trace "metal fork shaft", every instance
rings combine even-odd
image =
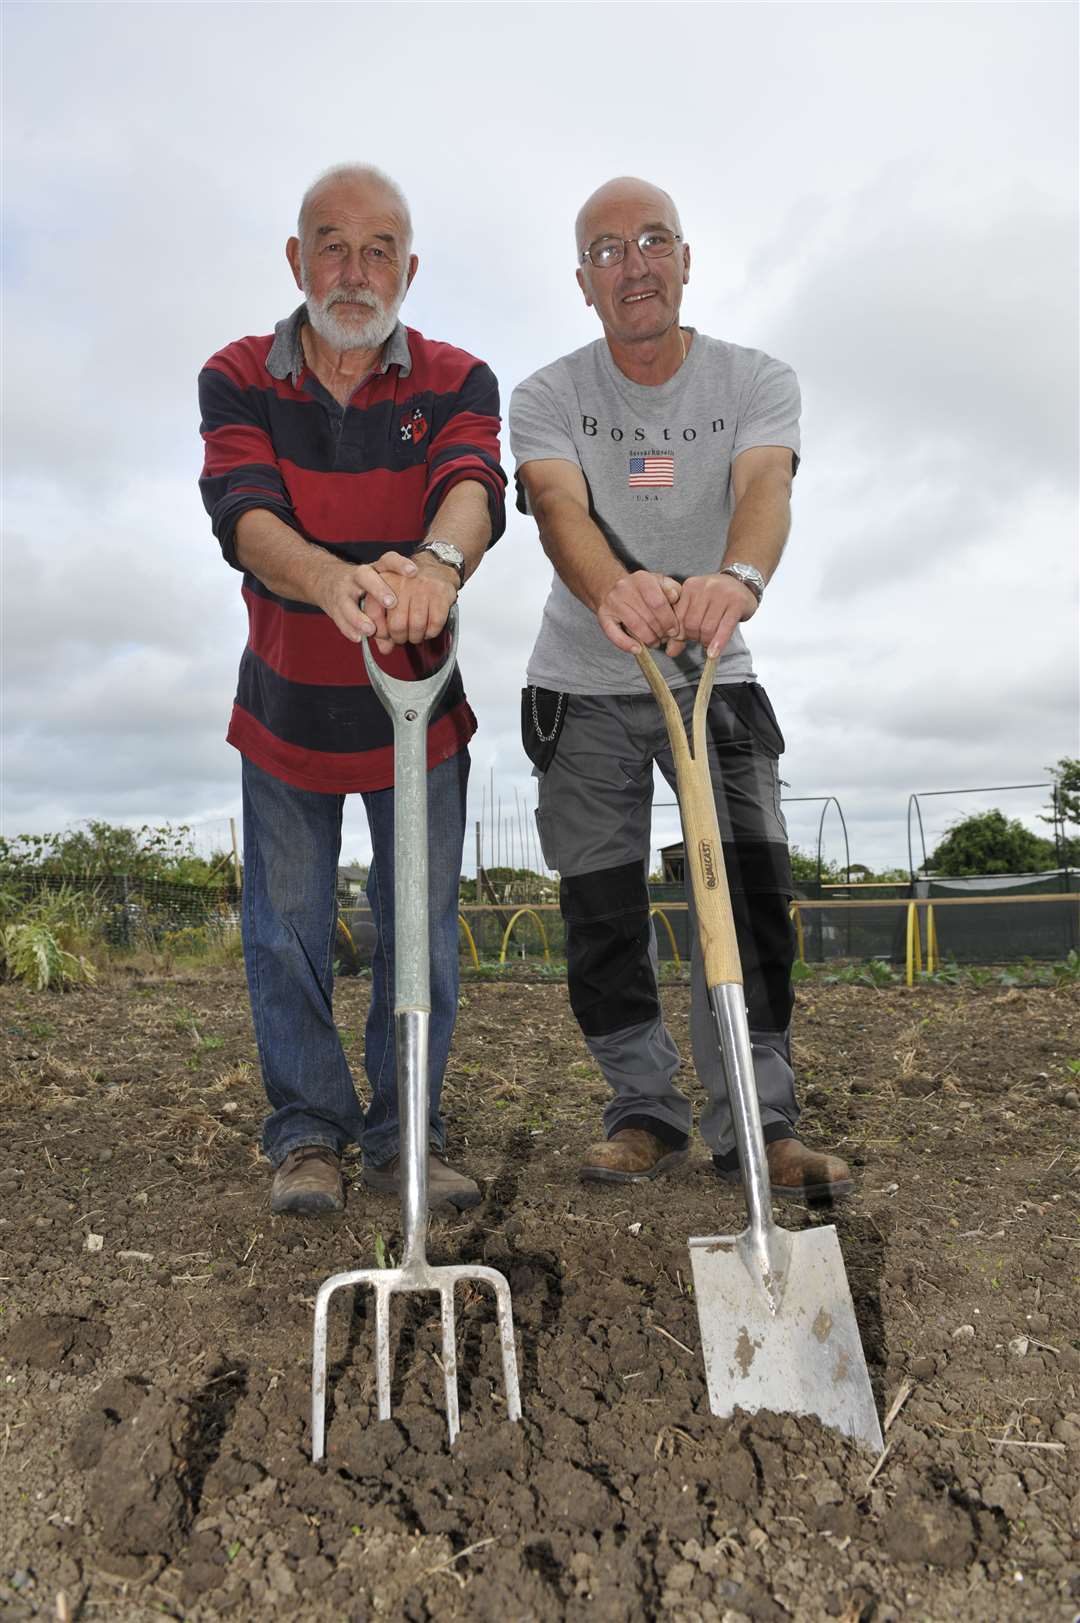
[[[394,1012],[400,1135],[399,1167],[404,1245],[403,1267],[425,1263],[428,1220],[428,1149],[429,1105],[428,1054],[430,1010],[423,1008],[404,1008],[397,1004]]]

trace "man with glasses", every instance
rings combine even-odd
[[[623,1184],[661,1176],[686,1159],[692,1122],[691,1104],[674,1083],[680,1060],[661,1014],[647,884],[654,762],[673,785],[675,775],[664,720],[632,655],[641,644],[651,648],[688,721],[705,657],[719,656],[708,715],[710,762],[745,980],[758,1093],[774,1192],[818,1204],[850,1192],[850,1170],[840,1158],[810,1150],[794,1136],[798,1112],[790,1055],[792,932],[788,911],[793,888],[776,764],[784,742],[739,628],[756,613],[788,539],[791,487],[799,452],[799,390],[792,369],[762,353],[708,337],[678,321],[691,255],[670,195],[640,179],[620,178],[596,190],[577,216],[578,285],[604,327],[602,338],[540,370],[514,390],[508,419],[520,490],[556,572],[528,669],[522,736],[539,778],[537,821],[547,862],[560,873],[571,1003],[587,1043],[613,1091],[604,1113],[605,1139],[588,1150],[580,1174],[587,1180]],[[721,1179],[739,1181],[735,1137],[694,929],[691,1034],[694,1064],[708,1096],[700,1129]]]
[[[273,1167],[271,1210],[296,1213],[338,1211],[344,1203],[341,1155],[350,1142],[363,1143],[365,1186],[392,1195],[399,1186],[399,1129],[393,1022],[394,876],[392,724],[367,679],[359,641],[372,636],[389,673],[407,681],[439,665],[447,647],[446,620],[460,588],[504,529],[504,477],[499,460],[497,381],[483,361],[403,326],[397,314],[417,269],[408,204],[393,180],[368,166],[342,166],[321,176],[307,192],[285,254],[305,301],[268,336],[241,339],[211,357],[198,380],[206,454],[200,488],[225,560],[241,571],[250,627],[228,737],[243,757],[244,853],[243,939],[256,1038],[269,1105],[262,1145]],[[472,716],[456,671],[432,717],[428,737],[431,951],[429,1199],[432,1206],[465,1209],[481,1199],[476,1182],[447,1164],[439,1097],[458,1005],[458,900]],[[332,1010],[336,893],[344,796],[355,791],[363,797],[373,849],[367,892],[377,930],[365,1054],[372,1099],[363,1114]]]

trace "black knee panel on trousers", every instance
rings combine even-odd
[[[789,911],[793,887],[788,847],[772,841],[745,840],[723,846],[751,1026],[761,1030],[785,1031],[790,1023],[794,1002],[791,977],[795,945]]]
[[[644,865],[639,861],[561,880],[560,903],[566,929],[569,992],[572,1009],[585,1035],[602,1035],[655,1019],[659,1013],[659,998],[649,954],[650,941],[649,902]]]

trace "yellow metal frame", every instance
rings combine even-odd
[[[459,926],[464,929],[468,943],[474,968],[479,970],[480,965],[475,940],[470,927],[463,914],[459,913],[458,918]]]
[[[665,926],[672,951],[674,962],[681,965],[681,960],[672,926],[664,910],[655,904],[650,908],[649,914],[650,918],[659,917]]]
[[[914,974],[922,972],[921,932],[918,915],[918,907],[915,901],[908,902],[906,942],[906,983],[910,988],[914,983]]]
[[[532,907],[521,907],[513,914],[508,923],[502,939],[499,960],[500,964],[505,964],[506,950],[513,927],[519,918],[525,915],[532,917],[537,924],[543,945],[543,955],[545,963],[551,963],[547,936],[542,920]]]
[[[795,928],[799,960],[805,962],[803,914],[815,910],[848,911],[853,909],[903,907],[908,910],[907,922],[906,979],[910,987],[923,966],[923,946],[919,909],[926,911],[926,960],[928,973],[934,971],[941,965],[935,913],[943,908],[961,907],[1034,905],[1066,902],[1080,904],[1080,896],[1077,892],[1020,895],[997,895],[903,898],[896,897],[839,901],[798,898],[792,901],[789,912]],[[499,962],[505,963],[506,949],[513,926],[524,913],[533,917],[542,936],[545,962],[551,962],[548,940],[540,914],[544,912],[559,913],[558,903],[539,903],[534,906],[519,908],[512,917],[503,937]],[[466,931],[474,964],[480,967],[474,939],[464,913],[492,913],[500,910],[491,904],[467,904],[458,917]],[[680,961],[667,911],[686,911],[686,902],[664,902],[663,907],[654,904],[650,909],[650,917],[658,914],[669,934],[676,962]],[[347,927],[340,919],[339,925],[351,943]]]

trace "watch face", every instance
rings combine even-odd
[[[428,551],[440,561],[456,571],[459,578],[459,588],[464,582],[464,554],[455,544],[439,541],[431,541],[423,544],[422,550]]]

